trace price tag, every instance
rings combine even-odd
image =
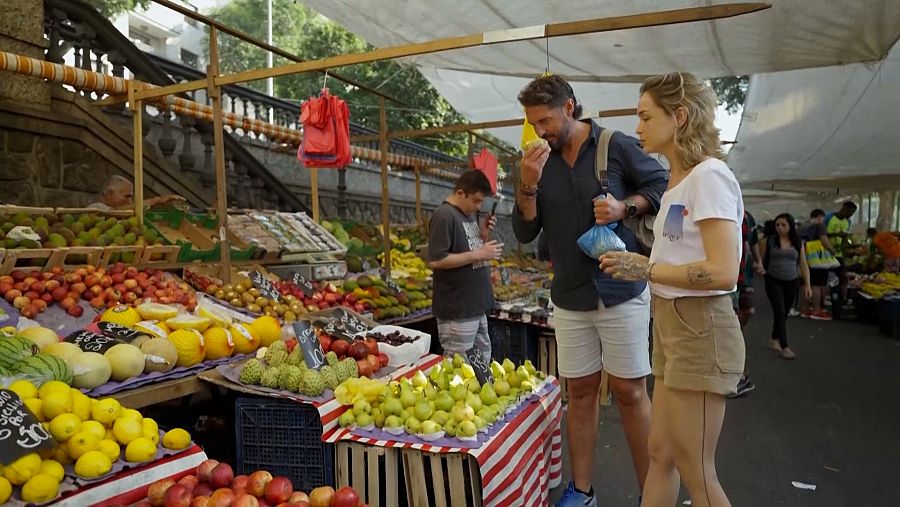
[[[146,334],[115,323],[102,321],[97,323],[97,326],[103,335],[126,343],[130,343],[141,336],[146,336]]]
[[[276,302],[280,302],[281,296],[280,292],[273,286],[271,281],[258,271],[249,272],[249,277],[253,285],[260,291],[261,295],[270,299]]]
[[[510,284],[510,276],[508,268],[500,266],[499,270],[502,284],[505,286]]]
[[[52,449],[56,446],[56,442],[24,404],[20,397],[15,392],[5,389],[0,389],[0,459],[3,465],[8,465],[17,459],[27,454],[47,449]]]
[[[395,294],[402,292],[402,288],[393,281],[390,277],[385,274],[380,275],[385,282],[385,283],[388,288]]]
[[[125,342],[100,334],[87,331],[78,331],[67,336],[63,341],[76,344],[83,352],[94,352],[102,354],[114,346]]]
[[[369,329],[367,325],[344,308],[340,308],[340,322],[345,331],[351,334],[356,335],[362,333],[368,333]]]
[[[298,344],[301,346],[307,366],[315,370],[319,370],[325,363],[325,356],[314,330],[309,322],[300,320],[293,323],[293,327],[295,332]]]
[[[340,321],[332,319],[328,320],[317,319],[312,322],[313,326],[333,338],[341,338],[347,340],[352,340],[352,333],[347,332]]]
[[[299,287],[306,297],[311,297],[315,292],[314,285],[301,274],[294,272],[292,278],[293,283]]]
[[[480,384],[493,383],[493,377],[488,362],[484,357],[481,351],[474,347],[472,347],[465,352],[467,361],[472,367]]]

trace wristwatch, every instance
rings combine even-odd
[[[625,214],[627,218],[634,218],[638,213],[638,208],[634,200],[630,199],[624,199],[624,203],[626,207],[626,212]]]

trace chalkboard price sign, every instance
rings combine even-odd
[[[314,330],[309,322],[301,320],[293,323],[293,328],[295,332],[298,343],[303,352],[305,361],[308,367],[315,370],[319,370],[325,363],[325,356]]]
[[[4,465],[8,465],[24,455],[48,449],[52,449],[56,446],[56,442],[24,404],[20,397],[15,392],[5,389],[0,389],[0,461]]]
[[[301,274],[294,272],[292,278],[293,283],[298,286],[306,297],[311,297],[315,292],[314,285]]]
[[[76,344],[83,352],[94,352],[102,354],[114,346],[125,342],[102,334],[95,333],[88,331],[79,331],[69,335],[63,339],[63,341]]]
[[[368,333],[369,329],[367,325],[344,308],[340,308],[340,324],[348,334],[356,335],[362,333]]]
[[[385,274],[382,274],[382,278],[389,289],[395,294],[402,292],[402,288],[393,281],[393,279]]]
[[[352,340],[353,333],[347,331],[344,327],[339,319],[328,318],[330,319],[316,319],[312,324],[315,328],[319,329],[331,337],[336,338],[340,338],[348,340]]]
[[[468,362],[472,367],[480,384],[493,383],[493,377],[488,363],[481,351],[474,347],[472,347],[465,352],[466,358]]]
[[[276,302],[280,302],[281,294],[273,285],[271,281],[258,271],[253,271],[248,274],[252,284],[260,291],[261,295]]]
[[[140,332],[118,324],[110,322],[101,321],[96,324],[102,334],[108,337],[128,343],[130,343],[141,336],[145,336],[145,333]]]

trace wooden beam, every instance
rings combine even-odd
[[[423,224],[422,217],[421,184],[421,173],[420,169],[416,166],[415,173],[415,193],[416,205],[415,210],[417,227],[421,228]]]
[[[387,118],[386,112],[385,99],[381,97],[380,102],[380,129],[381,175],[382,223],[383,243],[384,247],[383,254],[383,267],[386,275],[390,277],[391,269],[391,261],[389,201],[388,172],[388,158],[389,144]]]
[[[319,222],[320,218],[319,188],[318,179],[318,170],[314,166],[313,168],[309,168],[310,172],[311,193],[312,207],[312,217],[314,221]]]
[[[135,217],[137,218],[139,224],[143,224],[144,215],[143,182],[143,144],[142,121],[142,114],[143,104],[140,100],[135,98],[136,84],[133,80],[130,84],[128,92],[128,102],[133,114],[133,166],[134,180],[133,184]]]
[[[451,37],[418,43],[374,49],[370,51],[329,57],[314,61],[292,63],[268,69],[256,69],[217,77],[214,84],[221,86],[313,71],[318,71],[371,62],[495,44],[630,29],[727,18],[768,9],[772,5],[764,3],[735,3],[631,15],[509,29],[457,37]],[[204,80],[161,88],[162,95],[199,89],[205,86]]]
[[[221,104],[221,89],[213,83],[219,71],[219,63],[216,27],[210,27],[209,40],[209,64],[207,68],[207,96],[211,98],[213,113],[214,154],[216,181],[216,199],[219,228],[219,240],[222,269],[222,278],[228,284],[231,278],[230,245],[227,233],[227,188],[224,152],[223,114]]]
[[[201,14],[185,7],[166,0],[153,0],[154,2],[177,12],[187,17],[205,24],[211,28],[216,28],[219,32],[227,34],[291,61],[298,62],[307,61],[280,48],[270,45],[243,32],[223,24],[210,17]],[[401,105],[408,105],[407,103],[338,73],[332,71],[327,74],[333,78],[367,92]],[[324,74],[326,70],[319,71]]]

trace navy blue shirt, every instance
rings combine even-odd
[[[541,231],[547,236],[554,273],[551,292],[554,305],[570,311],[589,311],[597,309],[600,299],[607,308],[629,300],[641,294],[646,287],[646,282],[633,282],[617,280],[599,270],[599,260],[588,257],[577,245],[578,238],[595,224],[592,200],[602,192],[595,169],[597,143],[601,129],[594,121],[590,121],[591,132],[581,147],[574,166],[570,168],[560,153],[556,151],[551,152],[538,183],[537,216],[532,222],[524,221],[517,206],[513,215],[513,231],[521,243],[531,243]],[[669,173],[659,162],[645,153],[636,139],[617,131],[610,139],[608,158],[609,193],[620,201],[637,193],[648,200],[655,214],[659,210],[661,196],[667,188]],[[638,243],[633,233],[621,224],[615,229],[629,251],[640,251]]]

